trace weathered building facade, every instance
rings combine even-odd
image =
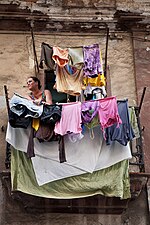
[[[23,224],[59,224],[96,225],[100,224],[107,225],[112,225],[116,224],[121,225],[135,225],[133,224],[145,225],[149,225],[149,186],[148,179],[150,172],[150,154],[149,150],[150,142],[149,134],[150,122],[149,114],[150,78],[150,2],[145,0],[141,1],[137,0],[89,0],[76,1],[62,0],[58,1],[48,0],[29,0],[19,1],[0,1],[0,124],[1,128],[0,143],[1,148],[0,155],[0,171],[1,175],[0,186],[0,224],[12,224],[16,225]],[[131,172],[137,172],[131,177],[132,183],[132,192],[134,196],[124,209],[123,214],[105,214],[105,210],[101,213],[85,214],[81,209],[78,214],[66,213],[49,213],[45,201],[45,210],[42,214],[40,210],[34,210],[35,203],[31,204],[32,212],[27,212],[28,202],[23,203],[9,195],[9,170],[5,169],[6,147],[5,136],[8,118],[4,89],[4,85],[7,85],[10,97],[16,92],[24,95],[27,92],[26,87],[26,78],[30,75],[36,74],[44,83],[44,71],[39,69],[38,62],[40,55],[40,47],[42,42],[46,42],[50,44],[63,47],[76,46],[99,43],[102,50],[103,60],[107,70],[107,83],[108,95],[116,95],[118,99],[128,98],[130,106],[140,106],[141,102],[140,118],[142,133],[144,164],[142,171],[135,165],[130,167]],[[143,91],[146,90],[143,101],[141,101]],[[101,201],[97,204],[101,207]],[[32,202],[32,198],[28,199]]]

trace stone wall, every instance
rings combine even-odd
[[[142,93],[145,86],[146,90],[142,106],[140,115],[142,128],[143,128],[143,142],[144,152],[145,168],[146,172],[150,172],[150,153],[149,149],[150,143],[150,136],[149,132],[150,124],[150,116],[149,118],[150,112],[149,102],[150,96],[150,47],[150,42],[145,42],[137,40],[134,40],[134,47],[135,51],[134,52],[136,77],[135,76],[137,90],[138,104],[140,104],[140,99],[141,101]],[[144,39],[144,37],[148,38],[148,40],[150,39],[150,35],[145,35],[138,33],[140,34],[136,34],[136,36],[142,39]]]

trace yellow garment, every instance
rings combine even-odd
[[[104,74],[102,73],[103,74],[98,74],[98,76],[93,78],[91,77],[85,77],[83,80],[84,85],[88,86],[90,84],[92,86],[105,86],[106,84]]]
[[[32,123],[32,127],[37,131],[39,128],[40,123],[40,119],[36,118],[33,118]]]

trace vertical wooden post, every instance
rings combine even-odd
[[[30,25],[31,29],[31,33],[33,46],[34,58],[36,63],[35,68],[35,74],[37,77],[37,73],[39,73],[39,67],[37,57],[35,45],[35,41],[33,31],[33,22],[32,20]]]
[[[107,61],[108,51],[108,47],[109,33],[109,29],[107,26],[106,29],[107,33],[106,38],[106,42],[105,55],[105,62],[104,73],[106,79],[107,76]]]

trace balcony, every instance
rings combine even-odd
[[[142,144],[142,130],[140,125],[139,112],[139,107],[135,107],[135,110],[137,118],[140,135],[140,137],[130,142],[130,146],[133,158],[130,161],[130,166],[129,170],[130,178],[130,183],[131,199],[125,199],[121,200],[120,198],[116,197],[108,197],[101,195],[97,195],[90,197],[81,198],[73,199],[58,199],[46,198],[34,196],[17,191],[11,191],[11,174],[10,169],[11,153],[10,146],[7,142],[6,149],[6,157],[5,161],[6,171],[1,172],[0,175],[3,185],[7,190],[10,198],[15,202],[21,202],[27,212],[31,212],[32,213],[36,212],[45,213],[49,212],[52,213],[83,213],[92,214],[90,213],[99,214],[121,214],[128,206],[129,201],[136,199],[140,195],[141,191],[145,186],[150,176],[150,174],[145,173],[144,166],[144,162]]]

